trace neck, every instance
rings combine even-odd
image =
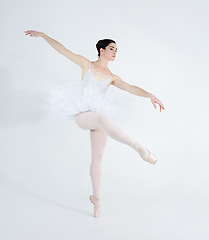
[[[108,60],[104,58],[100,57],[96,62],[95,60],[96,65],[102,69],[107,69],[108,67],[107,68],[108,62]]]

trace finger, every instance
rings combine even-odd
[[[160,102],[159,101],[159,105],[162,107],[160,108],[164,108],[163,104]]]

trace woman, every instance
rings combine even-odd
[[[107,138],[108,135],[115,140],[125,144],[136,150],[142,159],[152,164],[156,163],[157,159],[151,152],[129,136],[118,127],[111,121],[111,117],[116,117],[120,116],[120,111],[114,99],[109,101],[110,98],[105,95],[107,88],[111,85],[115,86],[130,93],[135,95],[149,98],[156,109],[156,102],[160,107],[160,111],[165,108],[161,101],[152,94],[136,86],[131,85],[122,80],[119,76],[112,74],[107,65],[109,61],[114,61],[117,50],[116,42],[110,39],[104,39],[99,41],[96,45],[98,52],[98,60],[94,62],[91,62],[86,58],[80,55],[74,53],[67,49],[60,43],[41,32],[29,30],[24,34],[36,37],[41,37],[47,41],[54,49],[68,58],[73,62],[81,67],[82,73],[81,87],[76,90],[72,88],[68,89],[62,87],[54,93],[52,99],[55,109],[59,109],[61,113],[69,118],[74,119],[79,127],[85,130],[90,130],[91,149],[92,155],[91,153],[92,160],[90,168],[90,174],[92,182],[93,194],[89,198],[94,206],[94,217],[98,217],[101,210],[100,196],[101,192],[100,188],[101,184],[101,164],[104,150]],[[116,106],[112,113],[113,115],[110,114],[110,108],[114,107]]]

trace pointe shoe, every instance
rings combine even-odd
[[[94,217],[99,217],[101,211],[100,207],[99,209],[95,202],[93,195],[92,194],[89,198],[92,203],[93,203],[94,207]]]
[[[148,150],[149,156],[147,158],[143,157],[140,153],[139,149],[141,148],[145,148],[143,146],[138,144],[137,142],[135,146],[134,144],[134,147],[140,155],[141,156],[143,160],[154,165],[158,160],[157,159],[153,154],[154,153],[150,152],[146,147],[147,152]]]
[[[147,152],[148,150],[149,156],[148,158],[144,158],[142,157],[143,160],[154,165],[154,163],[155,165],[157,161],[158,161],[156,157],[154,156],[152,152],[150,152],[146,147]]]

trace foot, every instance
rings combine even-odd
[[[134,149],[137,151],[144,161],[145,161],[154,165],[158,160],[157,159],[149,150],[138,143],[135,143],[134,145]]]
[[[90,201],[93,203],[94,207],[94,217],[99,217],[101,210],[100,198],[100,194],[99,193],[95,193],[89,197]]]

